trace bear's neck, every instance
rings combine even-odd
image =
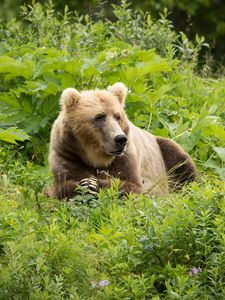
[[[101,152],[97,149],[93,149],[93,148],[89,150],[84,148],[81,156],[83,161],[88,165],[94,168],[106,168],[110,166],[115,158],[114,156],[107,155],[106,153],[102,152]]]

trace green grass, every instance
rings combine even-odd
[[[165,12],[159,20],[153,21],[150,14],[131,10],[124,0],[122,6],[114,6],[115,21],[106,20],[100,17],[95,21],[88,16],[71,15],[66,9],[64,16],[59,16],[50,5],[42,6],[37,3],[22,9],[23,20],[12,19],[0,24],[0,204],[0,300],[79,299],[191,299],[225,299],[225,176],[225,80],[222,74],[213,75],[209,65],[198,66],[198,54],[204,44],[204,38],[197,37],[195,42],[189,41],[184,34],[176,34]],[[126,104],[126,111],[131,121],[155,134],[172,138],[182,145],[194,159],[201,175],[198,181],[184,188],[181,192],[162,198],[132,195],[122,199],[118,192],[118,181],[112,188],[100,192],[98,201],[91,200],[85,193],[68,203],[46,198],[42,192],[44,185],[51,180],[47,162],[50,129],[59,109],[58,100],[61,92],[65,87],[73,86],[78,89],[103,88],[122,80],[130,90]]]
[[[1,186],[0,201],[0,222],[1,226],[0,237],[0,299],[128,299],[225,299],[224,288],[225,266],[224,256],[225,250],[225,190],[224,183],[215,178],[204,180],[200,183],[194,183],[177,194],[173,194],[166,198],[157,199],[142,195],[138,196],[132,195],[126,198],[120,198],[117,189],[118,183],[108,190],[100,191],[99,200],[93,204],[81,204],[75,200],[68,203],[47,199],[41,194],[35,195],[35,191],[30,188],[12,185],[5,179]],[[201,269],[199,273],[191,276],[190,272],[194,267]],[[107,286],[98,285],[103,280],[107,280]]]

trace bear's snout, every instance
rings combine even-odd
[[[127,141],[127,138],[125,134],[119,134],[121,135],[117,135],[114,139],[115,145],[116,145],[118,150],[122,151],[126,145]]]

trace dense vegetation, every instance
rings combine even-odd
[[[225,61],[225,42],[225,22],[224,18],[225,4],[223,0],[159,0],[131,0],[130,2],[132,7],[138,9],[145,11],[150,11],[153,17],[158,18],[163,9],[166,8],[170,11],[169,19],[172,20],[177,32],[182,31],[186,33],[190,39],[191,38],[195,37],[196,33],[205,36],[208,42],[210,42],[210,52],[214,57],[214,61],[208,58],[207,59],[210,64],[216,68],[221,67],[221,63]],[[64,0],[54,0],[54,8],[62,13],[65,5],[69,6],[70,11],[78,11],[84,14],[91,14],[94,18],[98,20],[100,16],[106,16],[111,19],[114,19],[114,15],[112,9],[112,4],[120,4],[121,0],[111,0],[107,1],[103,0],[85,0],[81,1],[77,0],[70,1]],[[24,4],[30,4],[34,2],[34,0],[2,0],[0,3],[0,19],[6,20],[5,19],[10,16],[15,16],[19,17],[19,7]],[[40,0],[39,2],[45,4],[46,0]],[[206,53],[204,48],[202,54]],[[205,58],[202,57],[201,60]]]
[[[38,3],[22,9],[23,20],[10,19],[0,25],[0,181],[0,299],[225,299],[224,289],[225,217],[225,165],[225,78],[221,76],[214,77],[208,65],[198,68],[198,55],[204,45],[204,38],[197,36],[195,41],[189,41],[184,33],[176,34],[165,10],[160,19],[153,22],[151,15],[131,10],[124,1],[122,6],[114,6],[114,21],[99,19],[95,22],[87,15],[72,15],[66,8],[63,15],[58,15],[51,5],[43,6]],[[179,193],[160,199],[152,197],[132,195],[121,199],[118,190],[118,182],[110,189],[100,192],[98,201],[93,201],[85,191],[68,203],[46,199],[42,193],[43,185],[51,179],[48,172],[47,159],[50,129],[59,109],[58,101],[61,91],[71,85],[78,89],[103,88],[117,81],[125,82],[130,91],[126,105],[127,114],[134,123],[158,135],[170,137],[180,143],[193,157],[198,167],[200,175],[199,181],[185,188]]]

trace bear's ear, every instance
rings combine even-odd
[[[120,82],[118,82],[113,85],[108,87],[107,90],[114,94],[118,98],[120,103],[123,105],[125,101],[128,91],[127,87],[122,83]]]
[[[73,88],[68,88],[63,91],[60,99],[60,103],[62,107],[68,107],[73,105],[77,103],[81,97],[80,93],[75,89]]]

